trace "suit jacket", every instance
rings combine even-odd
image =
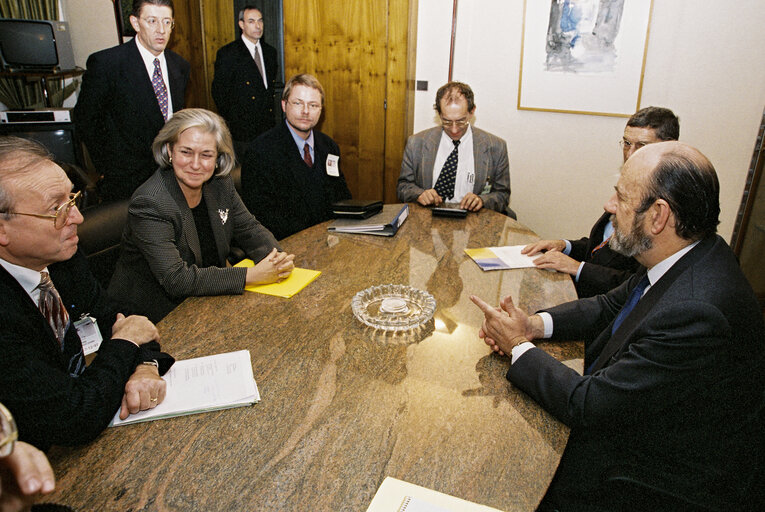
[[[504,213],[509,206],[510,192],[510,179],[507,146],[504,140],[480,129],[472,127],[475,178],[473,192],[481,197],[485,207]],[[408,138],[403,158],[397,189],[398,199],[403,202],[414,202],[424,190],[433,188],[433,168],[442,133],[442,127],[434,127],[415,134]],[[492,187],[489,193],[481,194],[488,179]]]
[[[160,169],[133,194],[128,211],[128,219],[123,235],[120,257],[109,287],[109,294],[128,302],[133,310],[157,323],[188,296],[238,294],[245,290],[246,268],[226,267],[226,260],[233,240],[256,263],[279,246],[273,235],[256,220],[244,206],[230,177],[214,177],[203,186],[203,195],[209,214],[218,254],[218,266],[202,267],[202,253],[193,214],[171,169]]]
[[[256,139],[245,156],[242,168],[242,194],[246,205],[257,217],[279,240],[304,229],[332,218],[332,202],[351,198],[342,170],[337,177],[328,175],[326,171],[327,155],[340,156],[339,146],[328,136],[314,129],[314,160],[312,168],[307,167],[286,123],[281,123]]]
[[[591,230],[589,237],[584,237],[578,240],[572,240],[570,256],[576,260],[584,262],[579,278],[575,285],[579,298],[583,298],[606,293],[620,284],[641,268],[640,264],[633,258],[624,256],[610,248],[607,244],[592,254],[593,249],[602,242],[604,230],[610,219],[610,213],[605,212],[598,220]]]
[[[72,369],[70,363],[81,350],[81,342],[73,325],[68,328],[62,349],[47,321],[15,278],[0,266],[0,322],[3,326],[0,332],[0,350],[3,354],[3,369],[0,373],[0,400],[14,415],[21,439],[45,450],[52,445],[75,445],[92,441],[107,426],[120,406],[126,383],[140,361],[158,359],[162,374],[174,363],[170,356],[158,352],[159,346],[155,341],[139,347],[129,341],[111,338],[111,330],[117,311],[126,312],[109,301],[97,281],[89,271],[85,258],[79,251],[71,260],[48,266],[51,278],[68,310],[72,322],[80,318],[81,313],[89,313],[97,319],[104,340],[95,358],[87,368]]]
[[[103,176],[99,186],[99,192],[106,200],[127,199],[138,186],[150,176],[156,168],[151,149],[152,142],[165,123],[153,89],[149,75],[137,47],[137,42],[133,41],[94,53],[87,60],[87,70],[83,76],[80,94],[73,112],[74,122],[78,135],[85,144],[96,168]],[[189,76],[189,63],[170,50],[164,50],[168,71],[169,92],[172,100],[173,111],[183,110],[185,91]]]
[[[552,315],[554,339],[585,339],[585,368],[594,363],[593,374],[581,376],[536,347],[526,352],[512,365],[506,377],[573,430],[548,496],[574,510],[589,510],[603,497],[602,474],[620,467],[664,481],[669,491],[714,508],[732,509],[743,494],[751,476],[762,429],[755,418],[763,405],[765,329],[761,310],[729,247],[718,235],[704,239],[677,262],[645,294],[612,337],[612,322],[642,276],[638,274],[607,294],[564,304],[547,310]]]
[[[262,51],[268,88],[264,86],[262,77],[249,51],[240,37],[236,40],[224,46],[218,50],[215,63],[215,72],[212,84],[212,95],[219,113],[227,122],[233,139],[247,143],[274,126],[274,91],[278,67],[276,50],[261,39],[260,44]]]

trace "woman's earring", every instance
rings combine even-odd
[[[173,156],[169,155],[169,163],[172,164],[172,157]]]

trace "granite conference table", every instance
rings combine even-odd
[[[504,379],[509,360],[492,354],[476,333],[484,317],[468,298],[473,293],[494,304],[508,292],[530,311],[577,298],[569,276],[535,269],[484,272],[463,252],[463,248],[523,244],[537,238],[533,232],[515,221],[487,209],[464,219],[434,218],[427,209],[411,204],[409,217],[394,238],[328,233],[326,222],[284,239],[283,249],[295,253],[298,266],[323,271],[319,278],[290,300],[258,294],[189,298],[159,324],[163,348],[180,360],[248,348],[263,401],[251,406],[109,429],[88,446],[52,449],[49,455],[57,476],[57,491],[45,500],[65,504],[81,511],[127,511],[150,510],[191,511],[364,511],[386,475],[503,510],[534,510],[552,478],[568,438],[568,429]],[[355,292],[383,283],[400,283],[431,291],[438,303],[432,325],[413,336],[382,335],[358,322],[350,307]],[[582,344],[571,342],[540,345],[562,361],[582,357]]]

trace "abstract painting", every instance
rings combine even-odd
[[[518,99],[518,108],[522,110],[538,110],[621,116],[630,116],[639,106],[652,5],[652,0],[526,0],[524,7],[524,23]]]

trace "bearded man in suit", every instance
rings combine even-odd
[[[560,305],[530,316],[515,306],[509,296],[495,309],[477,297],[471,297],[486,316],[478,335],[497,353],[512,355],[507,378],[571,429],[571,436],[540,510],[681,510],[741,510],[754,475],[763,435],[761,422],[765,381],[765,331],[761,309],[729,246],[716,234],[719,212],[719,185],[713,165],[698,150],[678,142],[660,142],[641,148],[625,162],[612,198],[607,205],[615,229],[610,248],[633,257],[646,268],[609,293]],[[567,367],[530,342],[541,338],[585,340],[584,376]]]

